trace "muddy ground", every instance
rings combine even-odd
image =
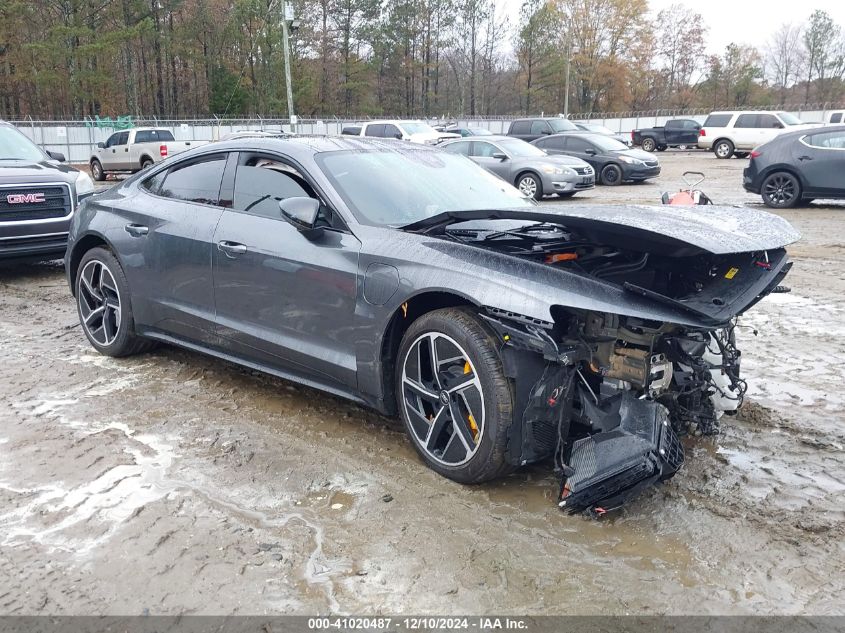
[[[845,609],[845,461],[842,456],[845,443],[845,206],[818,204],[783,214],[805,235],[790,251],[797,264],[788,281],[794,292],[768,298],[743,320],[740,341],[751,396],[740,418],[727,421],[718,437],[687,441],[688,461],[679,476],[601,522],[560,514],[554,503],[557,487],[548,465],[535,466],[489,486],[463,487],[435,475],[416,458],[398,422],[336,398],[169,346],[139,357],[117,361],[97,355],[84,338],[59,264],[0,268],[0,614],[156,614],[399,613],[632,614],[843,613]],[[595,190],[567,202],[655,202],[663,189],[675,190],[682,170],[698,167],[710,176],[704,188],[719,203],[760,204],[739,187],[743,160],[717,161],[708,153],[669,152],[660,155],[665,173],[656,183]]]

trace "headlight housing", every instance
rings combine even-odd
[[[81,171],[77,174],[75,185],[78,202],[94,193],[95,189],[94,182],[89,175]]]
[[[638,165],[644,165],[645,163],[641,160],[626,156],[620,156],[619,159],[623,162],[627,164]]]
[[[574,173],[567,167],[561,167],[550,164],[542,164],[541,169],[544,173],[552,175],[568,175]]]

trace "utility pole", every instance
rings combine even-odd
[[[565,75],[566,73],[565,85],[564,116],[568,118],[569,112],[570,80],[570,69],[571,59],[573,52],[578,53],[580,49],[577,46],[573,48],[571,30],[567,34],[567,54]]]
[[[287,0],[282,0],[282,26],[284,57],[287,102],[287,106],[290,123],[290,130],[295,132],[295,126],[297,121],[295,116],[292,89],[291,66],[290,57],[289,34],[289,28],[294,22],[292,7],[288,5]]]

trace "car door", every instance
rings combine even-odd
[[[845,196],[845,142],[845,129],[807,135],[794,145],[794,164],[799,165],[805,181],[806,193],[821,197],[828,195],[835,197],[841,197]]]
[[[737,149],[752,149],[760,144],[760,137],[758,123],[758,114],[745,113],[738,116],[734,124],[733,136],[732,141]]]
[[[774,114],[759,114],[757,117],[757,136],[758,140],[756,146],[761,145],[772,140],[782,133],[784,125]]]
[[[105,144],[104,148],[100,154],[100,161],[104,170],[121,170],[122,156],[118,155],[118,150],[122,151],[121,142],[121,138],[128,138],[128,132],[116,132],[109,137]],[[122,142],[125,144],[125,140]]]
[[[512,162],[510,158],[493,157],[497,154],[508,155],[505,151],[492,142],[475,140],[472,143],[470,156],[472,160],[492,173],[502,178],[508,182],[513,182],[512,166]]]
[[[218,153],[176,163],[168,169],[158,171],[141,182],[135,195],[114,204],[114,211],[122,217],[120,253],[132,294],[133,306],[138,324],[189,341],[214,345],[216,341],[213,288],[211,275],[213,235],[225,206],[232,202],[220,198],[220,189],[227,158],[227,153]]]
[[[531,122],[530,135],[526,140],[532,141],[543,136],[552,134],[552,130],[548,121],[544,120],[534,120]]]
[[[213,271],[217,326],[223,347],[233,355],[266,365],[306,380],[316,380],[327,386],[352,387],[357,385],[355,341],[350,333],[355,318],[358,258],[361,244],[348,230],[341,219],[323,203],[320,215],[324,229],[319,235],[307,237],[282,218],[278,202],[289,197],[319,197],[315,187],[296,166],[284,157],[240,152],[233,184],[233,208],[224,211],[214,236]]]
[[[594,145],[585,139],[578,137],[564,135],[558,138],[564,139],[565,145],[565,154],[579,158],[590,164],[593,168],[596,175],[600,174],[602,168],[606,161],[600,157],[600,152]]]

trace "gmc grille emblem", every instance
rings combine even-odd
[[[46,202],[45,195],[44,193],[29,193],[27,194],[7,194],[6,199],[8,204],[23,204],[42,203]]]

